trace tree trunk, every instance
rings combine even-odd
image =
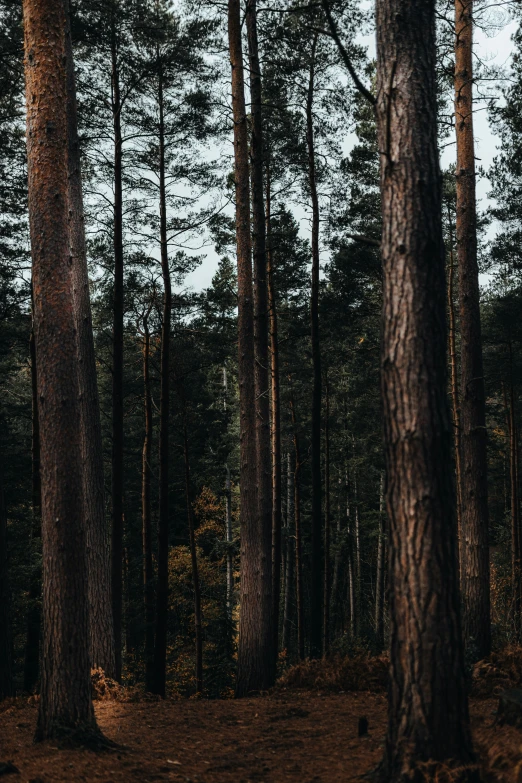
[[[274,641],[276,658],[278,653],[281,580],[281,562],[282,558],[281,545],[282,512],[281,449],[280,398],[278,326],[276,296],[274,278],[274,266],[273,249],[271,243],[271,192],[270,167],[268,162],[266,169],[266,219],[267,241],[267,267],[269,322],[271,394],[271,443],[272,465],[272,569],[274,613]]]
[[[233,563],[233,555],[232,546],[233,540],[232,521],[231,486],[230,469],[227,463],[226,468],[226,496],[225,500],[226,504],[226,532],[227,554],[227,583],[226,596],[227,618],[230,624],[232,623],[233,605],[234,578]]]
[[[510,362],[510,374],[509,403],[507,399],[505,387],[503,389],[509,439],[510,494],[511,540],[512,600],[513,624],[516,638],[519,641],[521,633],[522,587],[520,513],[519,508],[519,486],[518,431],[516,418],[515,401],[512,366],[512,346],[510,342],[509,346]]]
[[[300,447],[297,426],[297,418],[293,396],[291,391],[290,402],[290,407],[293,430],[293,438],[295,457],[294,486],[294,511],[295,533],[295,552],[296,586],[297,628],[298,654],[299,660],[304,660],[305,656],[304,602],[303,587],[302,560],[302,542],[301,519],[300,486],[300,478],[301,464]]]
[[[123,228],[122,140],[121,123],[121,103],[117,44],[114,19],[111,46],[112,86],[112,104],[114,139],[114,196],[113,219],[114,270],[113,317],[112,416],[112,470],[111,485],[112,509],[111,575],[113,618],[115,649],[115,678],[121,680],[122,664],[122,619],[123,597],[123,543],[124,521],[123,492],[123,444],[124,440],[123,427],[123,341],[124,293]]]
[[[287,455],[287,491],[286,514],[286,559],[285,580],[284,601],[283,630],[282,649],[286,651],[287,659],[289,658],[291,639],[292,617],[292,598],[294,579],[293,569],[294,565],[294,539],[290,531],[294,522],[294,473],[292,469],[292,462],[290,452]]]
[[[32,527],[31,540],[32,556],[36,563],[32,565],[29,589],[29,602],[27,620],[27,630],[24,663],[24,691],[31,693],[35,690],[38,681],[41,628],[41,604],[42,584],[41,551],[41,495],[40,472],[40,438],[39,433],[36,358],[34,331],[34,315],[30,339],[31,377],[32,401]],[[34,314],[33,298],[31,289],[32,310]]]
[[[29,215],[33,268],[34,313],[41,448],[43,578],[43,625],[41,691],[36,739],[41,740],[59,737],[90,739],[98,735],[91,697],[89,643],[88,587],[82,480],[82,449],[78,422],[82,419],[79,393],[75,311],[69,247],[68,216],[68,142],[67,137],[66,10],[64,2],[24,0],[25,67],[26,85]]]
[[[312,206],[312,273],[310,311],[311,329],[311,342],[313,373],[311,450],[312,516],[310,620],[310,657],[315,658],[320,657],[322,649],[323,542],[322,535],[322,488],[321,465],[321,399],[322,395],[320,342],[319,335],[319,275],[320,267],[319,244],[319,203],[317,187],[313,117],[313,107],[315,84],[315,63],[318,34],[313,37],[306,107],[306,136],[308,156],[308,177]]]
[[[251,108],[251,130],[250,163],[252,195],[252,238],[253,262],[255,381],[256,409],[256,432],[260,565],[261,591],[259,595],[261,620],[259,631],[261,642],[266,652],[264,683],[270,686],[275,683],[278,626],[275,622],[272,561],[273,555],[272,494],[271,477],[272,471],[270,418],[268,335],[268,297],[266,234],[263,175],[264,161],[261,72],[259,61],[256,0],[247,0],[246,23],[248,38]],[[280,569],[280,547],[278,569]]]
[[[144,418],[145,428],[142,455],[142,533],[143,567],[144,604],[145,624],[145,684],[147,692],[154,688],[154,581],[152,547],[151,492],[151,467],[153,423],[152,398],[150,384],[150,332],[148,322],[150,314],[150,308],[143,318],[144,335],[143,350],[144,411]]]
[[[115,660],[111,589],[110,550],[105,514],[103,452],[97,378],[86,249],[80,150],[78,136],[75,76],[70,25],[68,25],[66,37],[67,77],[68,156],[68,193],[69,235],[78,348],[79,386],[81,409],[82,470],[84,511],[86,532],[89,584],[90,650],[91,668],[101,668],[110,677],[115,677]]]
[[[360,522],[358,492],[357,467],[354,470],[354,524],[352,537],[353,551],[353,575],[355,583],[354,588],[355,617],[354,628],[354,634],[360,638],[361,632],[362,600],[361,569],[360,534]]]
[[[250,227],[249,173],[247,119],[245,106],[243,61],[241,39],[240,0],[228,0],[228,28],[230,57],[232,72],[232,100],[234,124],[236,230],[238,281],[238,356],[240,427],[240,513],[241,545],[240,612],[236,698],[271,687],[273,667],[273,640],[265,632],[267,619],[265,603],[261,598],[271,591],[271,582],[267,589],[266,579],[272,565],[266,561],[265,530],[261,528],[258,508],[257,489],[256,408],[254,374],[254,330]],[[271,605],[267,612],[272,613]]]
[[[341,502],[340,504],[342,480],[341,474],[339,471],[338,485],[339,483],[339,499],[337,512],[336,533],[336,546],[334,558],[331,593],[331,603],[333,618],[334,635],[338,635],[342,624],[342,603],[340,594],[341,570],[341,564],[343,557],[343,549],[344,551],[342,536],[341,511]]]
[[[472,111],[473,107],[472,20],[473,0],[455,0],[456,33],[455,56],[455,120],[457,147],[456,186],[456,229],[459,283],[461,350],[462,499],[463,555],[463,627],[466,644],[471,647],[476,658],[482,658],[489,654],[491,646],[489,563],[489,531],[487,481],[487,452],[485,410],[485,392],[483,368],[477,254],[476,195],[475,159]]]
[[[191,495],[190,476],[190,467],[186,421],[185,420],[183,433],[184,439],[185,490],[186,492],[187,514],[188,523],[194,598],[195,640],[195,656],[196,660],[195,673],[196,694],[201,694],[203,690],[203,647],[202,624],[201,595],[198,567],[197,552],[195,537],[194,519]],[[187,417],[185,411],[183,416]]]
[[[350,636],[352,640],[356,637],[358,620],[356,594],[356,578],[355,555],[355,541],[354,528],[352,524],[350,501],[350,487],[348,470],[346,467],[345,472],[346,504],[346,524],[348,548],[347,555],[347,582]]]
[[[168,598],[169,593],[168,574],[169,532],[169,430],[170,408],[170,342],[172,302],[171,281],[168,256],[165,169],[165,142],[163,80],[163,65],[159,62],[158,74],[159,146],[160,237],[160,256],[164,291],[160,367],[160,419],[159,442],[159,514],[158,537],[158,561],[156,607],[156,629],[154,659],[154,692],[165,698],[166,691],[166,669]]]
[[[376,643],[378,650],[382,650],[384,646],[384,604],[385,570],[386,535],[384,509],[384,471],[381,472],[379,502],[379,525],[377,557],[376,578],[375,622],[375,633]]]
[[[447,469],[451,459],[451,423],[447,397],[445,270],[441,214],[441,179],[438,159],[435,21],[435,0],[377,0],[377,128],[381,158],[383,293],[382,387],[387,487],[386,497],[390,534],[390,662],[389,719],[385,753],[378,779],[386,783],[433,778],[443,764],[452,768],[452,781],[479,781],[470,733],[461,633],[456,555],[455,502],[451,473]]]
[[[328,656],[330,641],[329,635],[330,625],[330,584],[331,580],[330,559],[330,450],[329,417],[330,413],[329,406],[329,389],[328,378],[326,374],[325,381],[325,497],[324,560],[324,581],[323,604],[323,657]]]
[[[5,502],[3,479],[0,465],[0,700],[15,695],[13,676],[13,657],[10,610],[11,600],[9,582],[7,536],[7,513]]]

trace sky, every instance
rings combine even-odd
[[[475,56],[484,63],[508,69],[513,46],[511,38],[518,24],[504,16],[502,26],[486,34],[482,29],[476,26],[474,36]],[[486,107],[478,102],[475,109],[474,123],[477,164],[487,171],[491,165],[497,152],[497,140],[491,129]],[[216,270],[219,259],[212,246],[207,246],[202,252],[207,254],[202,264],[186,278],[184,286],[197,290],[208,287]],[[488,196],[490,185],[486,176],[477,180],[477,194],[480,209],[485,209],[490,202]],[[441,167],[446,168],[455,161],[455,144],[450,144],[441,151]],[[303,236],[309,236],[309,222],[305,210],[294,208],[294,214],[300,223]],[[370,58],[375,57],[375,35],[360,36],[359,42],[366,47]],[[348,133],[343,146],[344,155],[348,155],[353,145],[357,143],[356,135]],[[496,233],[494,223],[489,229],[488,240]],[[322,252],[322,261],[327,261],[327,250]],[[481,283],[486,284],[488,280],[484,279]]]

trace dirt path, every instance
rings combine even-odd
[[[328,695],[288,692],[264,698],[235,701],[182,701],[142,703],[98,702],[96,710],[100,726],[107,736],[121,746],[121,750],[98,754],[84,750],[60,750],[48,743],[32,745],[37,708],[19,702],[0,713],[0,748],[2,760],[14,762],[21,775],[5,776],[6,783],[51,783],[81,781],[123,781],[127,783],[155,781],[182,781],[186,783],[287,783],[345,783],[375,766],[381,756],[385,725],[386,704],[384,695],[368,693]],[[480,701],[473,705],[473,723],[477,742],[495,768],[494,781],[522,781],[516,771],[522,740],[522,733],[512,729],[491,728],[493,702]],[[363,716],[369,720],[369,737],[358,738],[358,719]]]

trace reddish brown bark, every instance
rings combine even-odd
[[[26,0],[23,4],[27,118],[28,184],[30,230],[33,267],[33,287],[41,456],[43,577],[43,618],[41,693],[36,738],[40,740],[60,736],[91,738],[98,735],[91,698],[89,651],[88,589],[85,528],[83,519],[82,450],[80,434],[81,409],[79,395],[75,311],[69,247],[68,216],[68,182],[66,12],[64,3],[50,0]]]
[[[461,556],[464,638],[478,660],[489,654],[491,647],[489,560],[489,528],[487,482],[487,439],[485,413],[485,395],[482,350],[477,248],[476,184],[473,124],[473,75],[472,46],[473,24],[472,18],[473,0],[455,0],[455,122],[457,146],[456,185],[456,232],[459,275],[460,328],[461,344],[461,382],[462,522],[463,534]]]
[[[386,497],[390,536],[390,660],[389,719],[385,755],[377,777],[385,783],[433,778],[442,764],[452,768],[452,780],[479,781],[470,733],[461,633],[456,556],[455,502],[451,473],[447,469],[451,459],[451,423],[447,397],[446,324],[446,293],[441,211],[441,179],[438,159],[435,21],[435,0],[377,0],[377,112],[378,142],[381,155],[383,302],[382,386],[387,486]]]
[[[152,414],[152,399],[150,383],[150,331],[148,322],[150,315],[150,308],[145,314],[143,320],[143,371],[144,393],[144,439],[142,453],[142,541],[143,563],[144,610],[145,620],[145,685],[147,690],[152,690],[153,686],[154,662],[154,581],[152,547],[151,492],[151,468],[153,427]]]

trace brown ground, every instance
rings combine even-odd
[[[37,708],[20,700],[0,712],[0,761],[12,761],[21,774],[2,777],[7,783],[60,783],[72,781],[117,781],[146,783],[150,781],[182,781],[186,783],[330,783],[346,783],[374,767],[381,756],[385,725],[386,704],[384,695],[365,693],[327,694],[283,691],[268,697],[236,701],[183,701],[124,703],[116,701],[96,702],[99,723],[106,736],[121,746],[119,750],[100,753],[84,750],[60,750],[51,743],[32,745]],[[476,742],[488,771],[487,780],[502,783],[522,783],[522,732],[512,728],[492,726],[496,700],[474,700],[472,704],[473,728]],[[369,737],[359,739],[357,735],[358,718],[363,716],[369,720]]]

